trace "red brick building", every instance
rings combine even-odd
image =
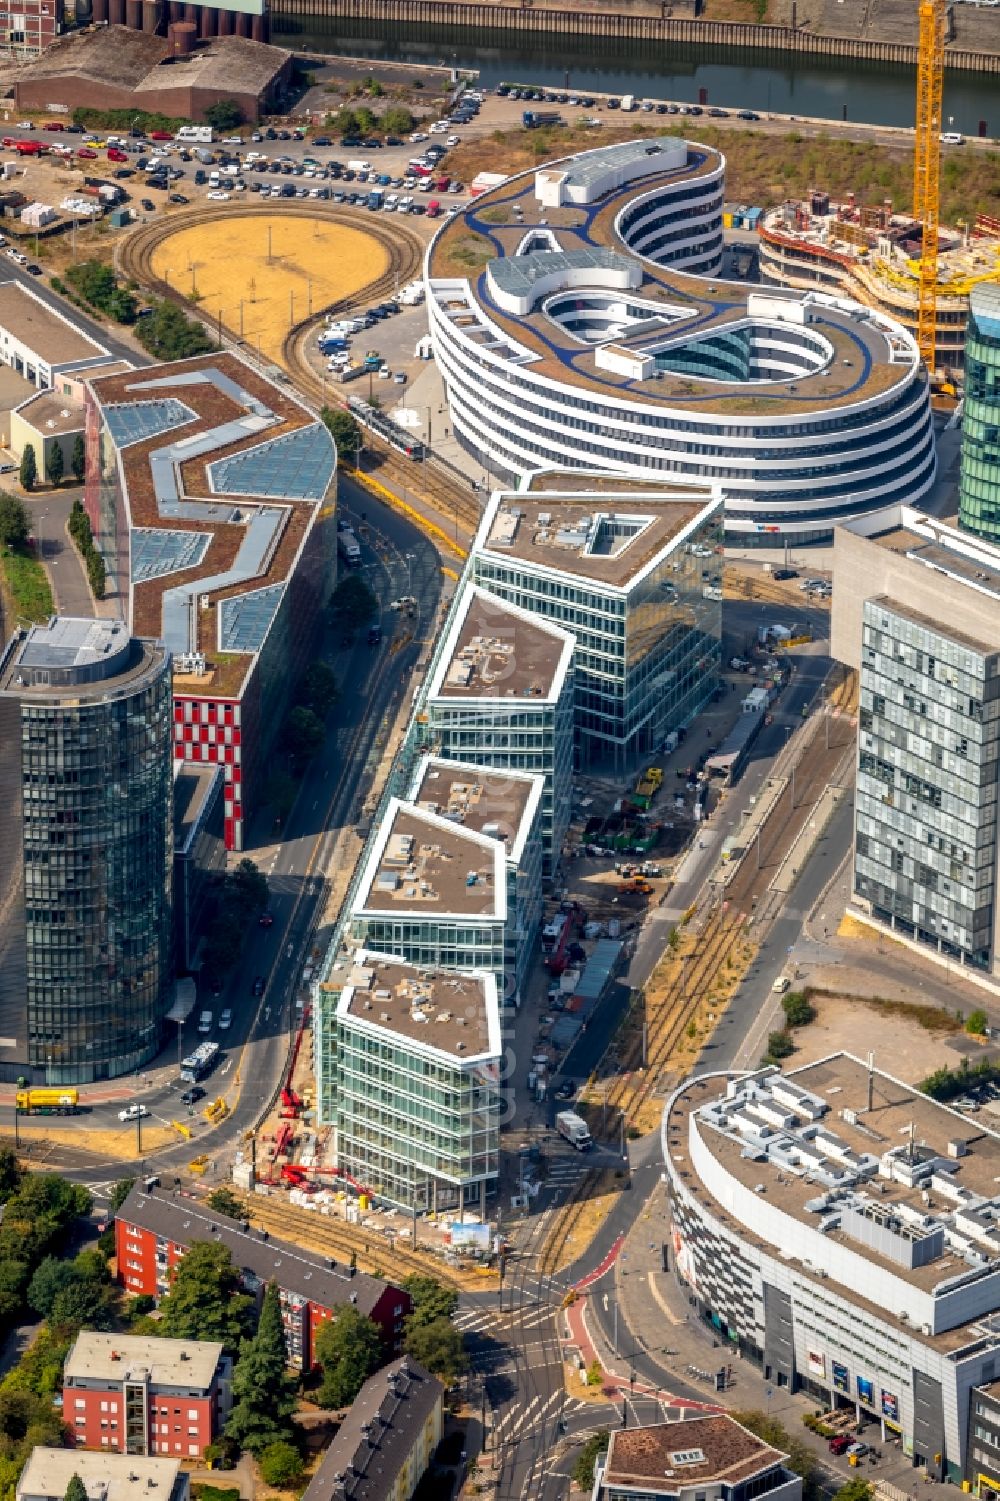
[[[327,428],[294,398],[234,354],[220,353],[88,381],[86,397],[86,510],[107,570],[107,594],[139,633],[163,640],[173,655],[174,758],[223,768],[226,848],[243,849],[245,822],[252,817],[273,768],[271,755],[297,683],[314,656],[326,604],[336,579],[336,451]]]
[[[306,1371],[313,1367],[316,1332],[340,1307],[351,1304],[379,1326],[387,1359],[401,1351],[404,1319],[413,1307],[409,1295],[398,1287],[300,1247],[270,1238],[267,1232],[241,1226],[238,1222],[209,1210],[197,1200],[183,1194],[135,1186],[119,1210],[115,1225],[118,1278],[130,1295],[162,1296],[169,1288],[170,1272],[194,1241],[215,1241],[227,1245],[247,1290],[261,1296],[268,1283],[275,1282],[279,1289],[289,1365]]]
[[[221,1343],[81,1331],[67,1357],[64,1373],[63,1415],[77,1446],[138,1455],[161,1455],[185,1459],[200,1456],[219,1431],[231,1404],[232,1363]]]
[[[63,32],[64,10],[63,0],[0,0],[0,45],[6,53],[18,58],[29,58],[37,56]]]

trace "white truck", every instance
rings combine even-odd
[[[627,94],[622,97],[620,107],[622,112],[633,112],[636,107],[634,95]]]
[[[178,143],[190,143],[211,144],[214,139],[214,132],[212,127],[207,125],[184,125],[179,128],[174,138]]]
[[[590,1149],[593,1143],[586,1121],[574,1111],[568,1110],[557,1113],[556,1126],[559,1133],[578,1151],[584,1152]]]

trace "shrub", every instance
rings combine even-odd
[[[790,991],[782,998],[782,1006],[785,1016],[786,1026],[790,1028],[805,1026],[814,1020],[816,1014],[805,993],[800,991]]]

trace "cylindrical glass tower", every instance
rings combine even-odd
[[[993,542],[1000,542],[1000,284],[981,283],[972,288],[966,339],[965,377],[959,513],[959,523],[965,529]]]
[[[149,1061],[159,1049],[172,987],[172,749],[170,656],[161,643],[132,638],[121,621],[55,619],[14,639],[0,667],[0,698],[3,702],[5,783],[15,798],[14,859],[21,869],[8,869],[0,915],[2,949],[23,977],[24,1022],[21,1052],[34,1077],[53,1084],[82,1083],[124,1074]],[[9,1015],[15,997],[8,992],[3,1009]]]

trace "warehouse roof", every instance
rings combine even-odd
[[[63,366],[107,354],[106,349],[88,336],[74,323],[50,307],[30,290],[17,281],[0,281],[0,328],[47,364]]]
[[[138,97],[147,91],[182,88],[226,91],[231,93],[259,95],[266,90],[275,76],[292,55],[286,50],[250,39],[230,36],[216,38],[186,56],[175,57],[154,68],[135,86]]]
[[[106,85],[135,89],[145,77],[148,71],[169,55],[170,47],[164,38],[119,24],[66,33],[52,41],[40,56],[31,61],[26,74],[32,81],[71,74]]]

